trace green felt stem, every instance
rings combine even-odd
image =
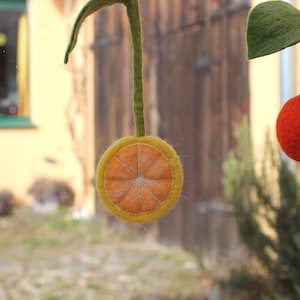
[[[131,0],[127,7],[127,13],[129,21],[130,27],[132,47],[133,73],[133,99],[134,103],[133,105],[136,136],[145,136],[145,129],[144,110],[143,87],[143,72],[142,39],[141,20],[140,15],[139,0]]]

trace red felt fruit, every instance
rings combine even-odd
[[[297,95],[286,102],[283,106],[278,116],[277,121],[276,128],[277,138],[280,145],[282,149],[286,154],[288,156],[294,160],[300,162],[300,95]]]

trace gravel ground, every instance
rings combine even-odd
[[[173,299],[192,300],[212,299],[212,296],[206,297],[213,285],[212,279],[206,278],[199,268],[196,257],[189,253],[178,249],[170,248],[136,236],[131,233],[118,233],[109,229],[99,221],[75,221],[66,217],[66,212],[60,212],[50,215],[37,214],[28,208],[18,208],[11,217],[0,218],[0,300],[56,300],[60,299],[73,300],[169,300]]]

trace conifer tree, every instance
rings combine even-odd
[[[259,168],[254,157],[248,121],[245,117],[235,131],[236,146],[229,154],[223,165],[223,178],[224,194],[232,206],[241,238],[249,251],[250,257],[258,262],[266,273],[264,291],[265,295],[262,299],[279,299],[283,300],[290,299],[300,299],[300,196],[295,167],[287,158],[281,157],[268,138],[266,139],[264,156]]]

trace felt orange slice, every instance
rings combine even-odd
[[[180,160],[175,151],[172,147],[160,138],[151,136],[144,137],[126,137],[117,141],[104,153],[99,162],[96,172],[96,186],[99,197],[111,213],[120,218],[130,221],[143,223],[153,221],[163,216],[171,209],[178,199],[182,190],[183,178],[183,173]]]

